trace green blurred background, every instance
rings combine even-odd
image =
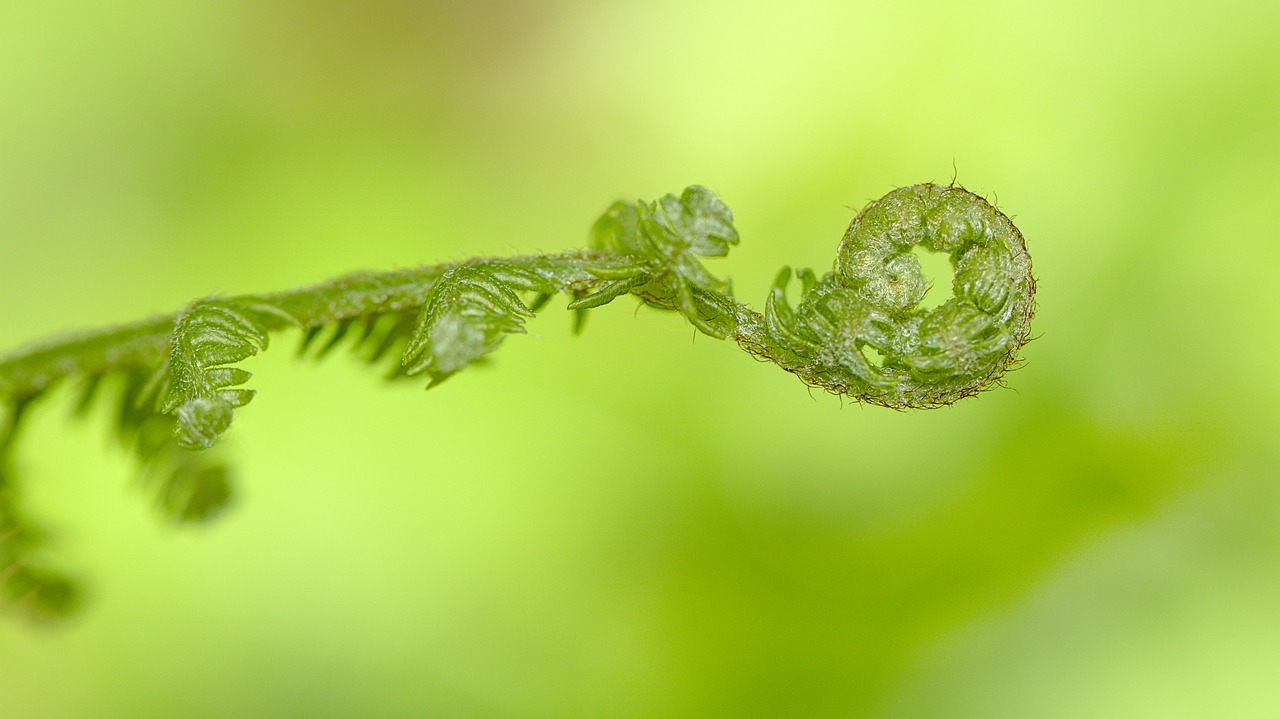
[[[63,563],[87,578],[90,601],[77,619],[53,628],[0,620],[0,717],[1272,717],[1280,715],[1280,374],[1276,370],[1280,199],[1280,4],[1249,2],[1181,3],[511,2],[53,0],[0,7],[0,348],[65,330],[137,319],[207,294],[279,289],[358,269],[578,247],[607,202],[709,185],[736,211],[743,245],[713,267],[759,307],[780,264],[827,266],[853,210],[895,186],[953,178],[1009,211],[1028,239],[1040,281],[1039,314],[1012,387],[941,411],[901,413],[841,403],[694,331],[680,318],[619,303],[597,312],[577,339],[559,302],[493,358],[434,391],[389,385],[345,354],[316,365],[275,350],[252,361],[259,396],[226,439],[239,468],[239,504],[212,527],[170,530],[156,518],[101,415],[73,423],[65,396],[36,415],[19,457],[34,513],[55,531]]]

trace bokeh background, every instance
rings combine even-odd
[[[1273,717],[1280,714],[1280,394],[1276,214],[1280,206],[1280,4],[1252,2],[651,2],[53,1],[0,5],[0,346],[172,310],[199,295],[280,289],[349,271],[583,246],[590,221],[614,198],[655,197],[696,182],[716,189],[736,212],[743,244],[714,267],[759,307],[780,264],[826,266],[853,211],[897,185],[956,179],[1009,211],[1028,239],[1041,285],[1034,341],[1006,389],[939,411],[901,413],[841,403],[694,331],[681,319],[621,302],[595,313],[578,339],[558,301],[493,358],[431,392],[391,385],[345,354],[317,364],[292,357],[290,336],[251,363],[259,396],[226,439],[240,469],[237,507],[213,526],[175,530],[160,522],[100,415],[73,422],[66,396],[35,416],[19,456],[32,511],[55,531],[62,563],[86,578],[89,601],[77,618],[56,627],[0,619],[0,717]]]

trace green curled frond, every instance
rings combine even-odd
[[[576,332],[588,311],[628,295],[653,308],[679,313],[704,335],[732,340],[755,357],[770,360],[809,384],[865,402],[900,409],[938,407],[996,385],[1028,338],[1036,287],[1023,237],[1004,214],[963,188],[925,184],[894,190],[856,216],[837,251],[834,269],[819,278],[813,270],[782,268],[760,313],[734,299],[730,282],[707,271],[702,260],[724,256],[740,241],[730,210],[710,190],[696,185],[653,202],[616,202],[592,227],[589,251],[498,259],[486,258],[385,273],[356,273],[308,287],[278,293],[198,300],[176,315],[57,340],[0,359],[0,601],[34,616],[64,615],[77,604],[77,585],[44,558],[44,534],[22,513],[12,451],[21,422],[31,406],[62,383],[79,385],[81,410],[97,404],[104,386],[117,388],[117,436],[138,458],[143,479],[165,517],[176,523],[205,521],[219,515],[232,501],[231,475],[212,447],[231,426],[234,412],[255,397],[241,362],[268,348],[272,333],[295,327],[303,333],[300,352],[323,358],[344,341],[371,364],[399,355],[391,377],[428,376],[433,387],[494,351],[558,294],[568,295]],[[931,310],[920,305],[930,283],[912,252],[915,247],[948,254],[954,269],[953,298]],[[786,296],[792,276],[799,279],[800,295],[794,307]]]
[[[788,368],[809,383],[874,404],[897,408],[922,408],[946,405],[994,385],[1016,359],[1019,350],[1027,341],[1034,308],[1035,282],[1025,241],[1009,218],[978,196],[960,187],[922,184],[896,190],[866,207],[853,221],[839,247],[835,267],[820,280],[805,279],[800,302],[794,310],[786,303],[785,290],[789,273],[780,275],[766,308],[767,327],[774,344],[789,348]],[[912,250],[917,247],[947,254],[954,269],[952,299],[930,310],[919,306],[930,284]]]

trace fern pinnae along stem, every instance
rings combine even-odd
[[[538,271],[561,292],[582,291],[604,282],[599,275],[634,266],[634,261],[588,252],[570,252],[561,254],[506,258],[481,258],[396,271],[353,273],[317,284],[274,293],[234,295],[224,299],[238,305],[265,305],[281,310],[278,316],[264,318],[269,330],[321,327],[347,320],[365,319],[385,313],[419,311],[436,280],[453,267],[499,263]],[[62,379],[157,365],[165,357],[179,312],[104,330],[74,333],[19,350],[0,359],[0,400],[33,397],[44,392]]]

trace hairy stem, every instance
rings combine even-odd
[[[381,273],[366,272],[354,273],[313,285],[272,293],[229,296],[226,301],[242,305],[267,305],[279,309],[281,314],[266,318],[267,329],[274,331],[294,327],[308,329],[395,312],[420,311],[436,280],[449,270],[463,265],[480,266],[494,263],[538,272],[560,293],[588,292],[608,281],[600,277],[636,266],[635,260],[590,252],[571,252],[554,255],[539,255],[497,259],[483,258]],[[44,392],[60,380],[138,368],[154,368],[170,352],[170,341],[179,312],[117,327],[73,334],[41,343],[0,359],[0,398],[31,398]]]

